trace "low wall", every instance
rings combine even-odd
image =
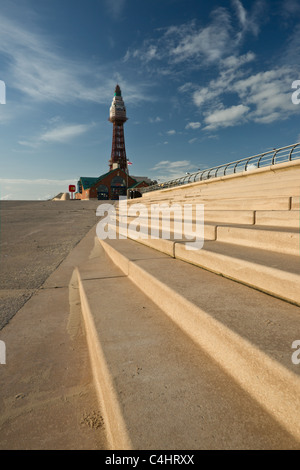
[[[208,180],[191,183],[176,187],[149,192],[143,194],[143,202],[150,202],[165,199],[179,200],[196,197],[204,200],[208,200],[242,198],[260,198],[285,197],[299,197],[300,193],[300,159],[293,161],[270,166],[257,169],[219,177]]]

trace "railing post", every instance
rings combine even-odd
[[[275,150],[272,160],[272,165],[276,164],[275,163],[275,159],[277,154],[280,149],[276,150]]]
[[[295,144],[291,150],[289,156],[289,161],[293,160],[292,159],[292,154],[294,150],[298,145],[299,147],[299,144]]]

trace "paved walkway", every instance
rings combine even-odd
[[[6,364],[0,364],[0,450],[20,449],[25,450],[61,449],[65,450],[90,449],[107,450],[105,425],[94,386],[86,340],[86,336],[81,314],[79,294],[76,280],[72,274],[77,263],[89,258],[94,245],[96,215],[95,217],[96,202],[58,202],[52,203],[14,203],[2,205],[2,230],[4,245],[1,255],[5,260],[6,271],[2,266],[1,278],[6,284],[7,289],[2,289],[2,323],[9,320],[0,332],[0,339],[6,344]],[[3,309],[3,305],[9,305],[8,311]],[[19,295],[20,290],[24,293],[23,297]]]
[[[74,247],[97,221],[96,212],[99,201],[0,201],[0,223],[1,228],[0,237],[0,329],[7,323],[60,264]]]

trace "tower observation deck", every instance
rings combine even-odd
[[[112,142],[111,159],[109,160],[109,164],[110,170],[117,168],[119,168],[127,172],[128,172],[126,152],[125,146],[124,129],[123,124],[127,121],[126,110],[124,102],[122,98],[120,86],[116,85],[115,91],[111,106],[110,111],[109,121],[113,123],[113,131]]]

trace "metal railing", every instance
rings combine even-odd
[[[300,142],[288,146],[261,153],[253,156],[203,170],[199,170],[193,173],[188,173],[181,177],[147,187],[143,188],[139,188],[139,192],[142,193],[173,187],[205,180],[218,177],[232,174],[244,171],[249,171],[267,166],[295,160],[300,158]]]

